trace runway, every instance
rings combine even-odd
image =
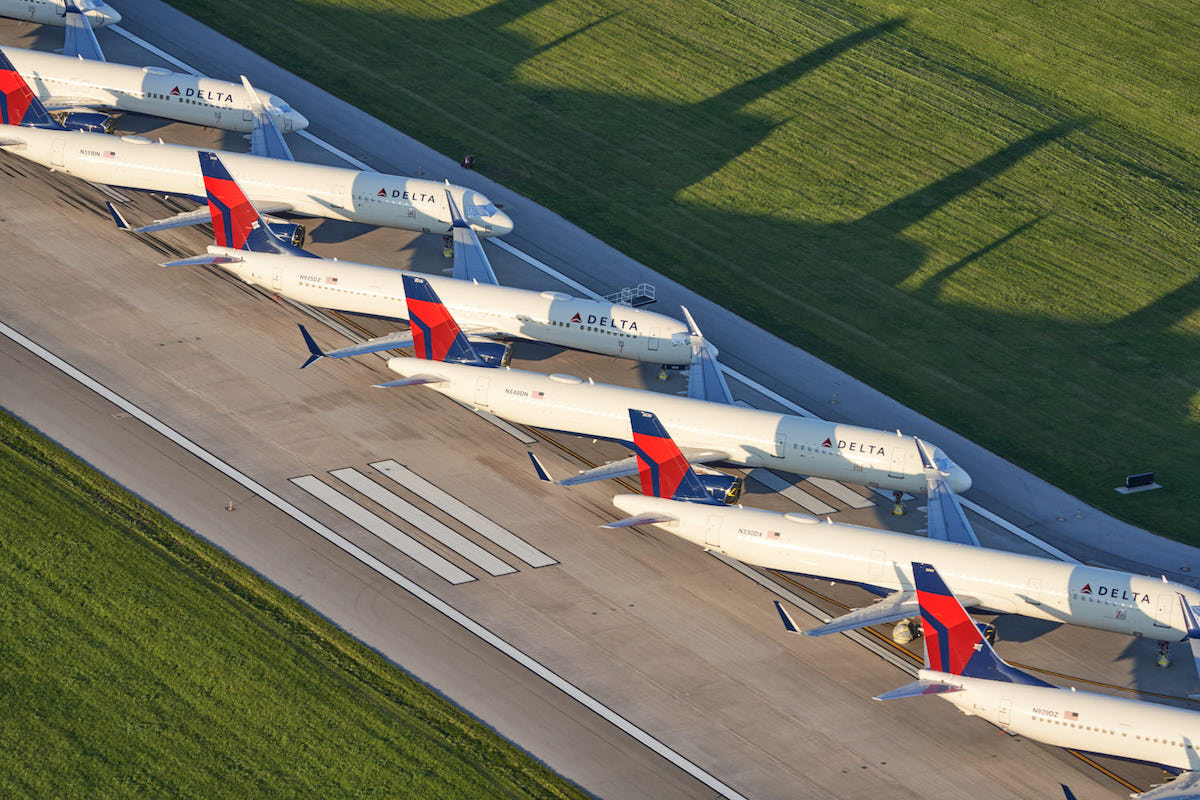
[[[987,785],[989,797],[1045,797],[1065,780],[1080,798],[1116,796],[1118,786],[1067,754],[1007,737],[939,702],[880,705],[869,696],[906,681],[903,672],[845,637],[790,639],[778,628],[767,590],[728,566],[667,534],[597,531],[596,526],[613,518],[613,483],[556,490],[531,475],[521,441],[469,411],[425,389],[370,390],[385,375],[381,361],[361,359],[297,370],[304,351],[294,324],[312,317],[213,268],[167,271],[154,263],[204,251],[204,232],[188,229],[140,239],[113,230],[98,190],[4,155],[2,240],[8,259],[0,319],[114,390],[432,595],[443,600],[643,729],[737,793],[755,797],[960,797]],[[559,771],[603,797],[691,797],[713,792],[676,767],[284,514],[1,339],[0,402],[436,687]],[[382,170],[398,159],[462,178],[450,164],[350,122],[353,140],[320,122],[350,113],[325,96],[312,104],[276,70],[260,79],[252,56],[155,3],[129,4],[125,27],[221,78],[241,69],[315,119],[314,133]],[[1146,669],[1154,644],[1070,629],[1042,631],[1002,622],[1002,654],[1025,664],[1178,694],[1187,688],[1183,669]],[[508,193],[502,201],[519,225],[510,245],[585,285],[601,274],[611,290],[647,274],[593,269],[612,254],[559,220],[542,232],[547,213]],[[333,223],[313,225],[314,252],[433,272],[444,268],[440,239]],[[825,372],[797,372],[805,357],[787,349],[782,380],[754,363],[771,340],[758,331],[753,358],[743,344],[743,326],[708,308],[696,315],[730,364],[769,390],[815,408]],[[515,365],[594,376],[599,380],[678,391],[681,377],[659,386],[651,368],[535,345],[518,345]],[[881,498],[805,481],[787,498],[752,484],[746,503],[796,511],[818,502],[846,520],[892,525]],[[904,430],[929,436],[977,475],[972,498],[1006,517],[1025,500],[1012,495],[996,507],[989,499],[1012,489],[959,454],[954,438],[919,420]],[[568,437],[537,438],[536,449],[561,471],[623,455],[617,448]],[[512,285],[553,289],[546,274],[510,251],[489,247],[498,276]],[[436,557],[441,574],[422,563],[344,513],[347,501]],[[870,416],[872,392],[845,384],[835,411],[857,422],[889,426]],[[238,139],[170,124],[150,132],[167,140],[245,148]],[[150,64],[144,52],[106,30],[100,35],[110,59]],[[1033,547],[993,524],[975,519],[985,540],[1014,549]],[[1018,520],[1046,528],[1043,490],[1025,480],[1032,505]],[[1084,559],[1099,551],[1038,529],[1040,536]],[[128,204],[130,214],[163,215],[166,205],[142,196]],[[1145,788],[1157,771],[1120,764],[1116,772]],[[375,334],[389,329],[378,320],[345,318],[337,324]],[[330,160],[330,154],[309,141],[292,142],[301,159]],[[22,29],[5,24],[0,39],[27,47]],[[658,280],[662,311],[679,290]],[[862,593],[842,588],[831,596],[863,604]],[[338,508],[311,494],[317,483],[326,487]],[[923,519],[915,509],[900,525],[915,531]],[[504,193],[470,176],[496,200]],[[770,400],[738,388],[756,406]]]

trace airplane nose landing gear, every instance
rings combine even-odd
[[[1165,641],[1158,641],[1158,656],[1156,662],[1157,666],[1161,668],[1168,668],[1171,664],[1171,660],[1169,652],[1169,643]]]

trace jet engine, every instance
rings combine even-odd
[[[482,361],[489,366],[504,367],[509,365],[511,358],[511,343],[497,342],[482,336],[467,336],[468,340],[475,352]]]
[[[735,504],[740,498],[744,485],[744,478],[740,476],[729,475],[715,470],[705,469],[697,467],[696,472],[701,484],[714,502],[725,505]]]
[[[302,247],[306,238],[306,230],[304,226],[300,224],[285,222],[268,221],[267,224],[273,234],[279,239],[296,247]]]
[[[112,133],[114,122],[113,116],[101,112],[83,111],[72,111],[58,115],[58,121],[68,130],[99,133]]]

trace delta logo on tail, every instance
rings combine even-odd
[[[691,467],[680,450],[652,413],[630,409],[630,414],[634,446],[643,494],[650,496],[672,499]]]
[[[461,330],[447,309],[436,297],[425,279],[407,275],[403,277],[415,353],[418,357],[435,361],[444,361],[461,334]]]
[[[247,239],[259,221],[258,213],[224,166],[212,152],[200,151],[199,156],[217,246],[245,249]]]

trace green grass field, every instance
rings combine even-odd
[[[1200,17],[1187,2],[958,3],[643,0],[385,2],[381,0],[170,0],[180,8],[452,157],[474,152],[480,170],[547,205],[624,251],[1107,511],[1175,538],[1200,543],[1190,512],[1200,498],[1200,244]],[[1127,473],[1153,469],[1167,490],[1126,498],[1111,492]]]
[[[5,798],[228,797],[582,798],[586,795],[303,606],[0,411],[0,671],[0,796]]]

